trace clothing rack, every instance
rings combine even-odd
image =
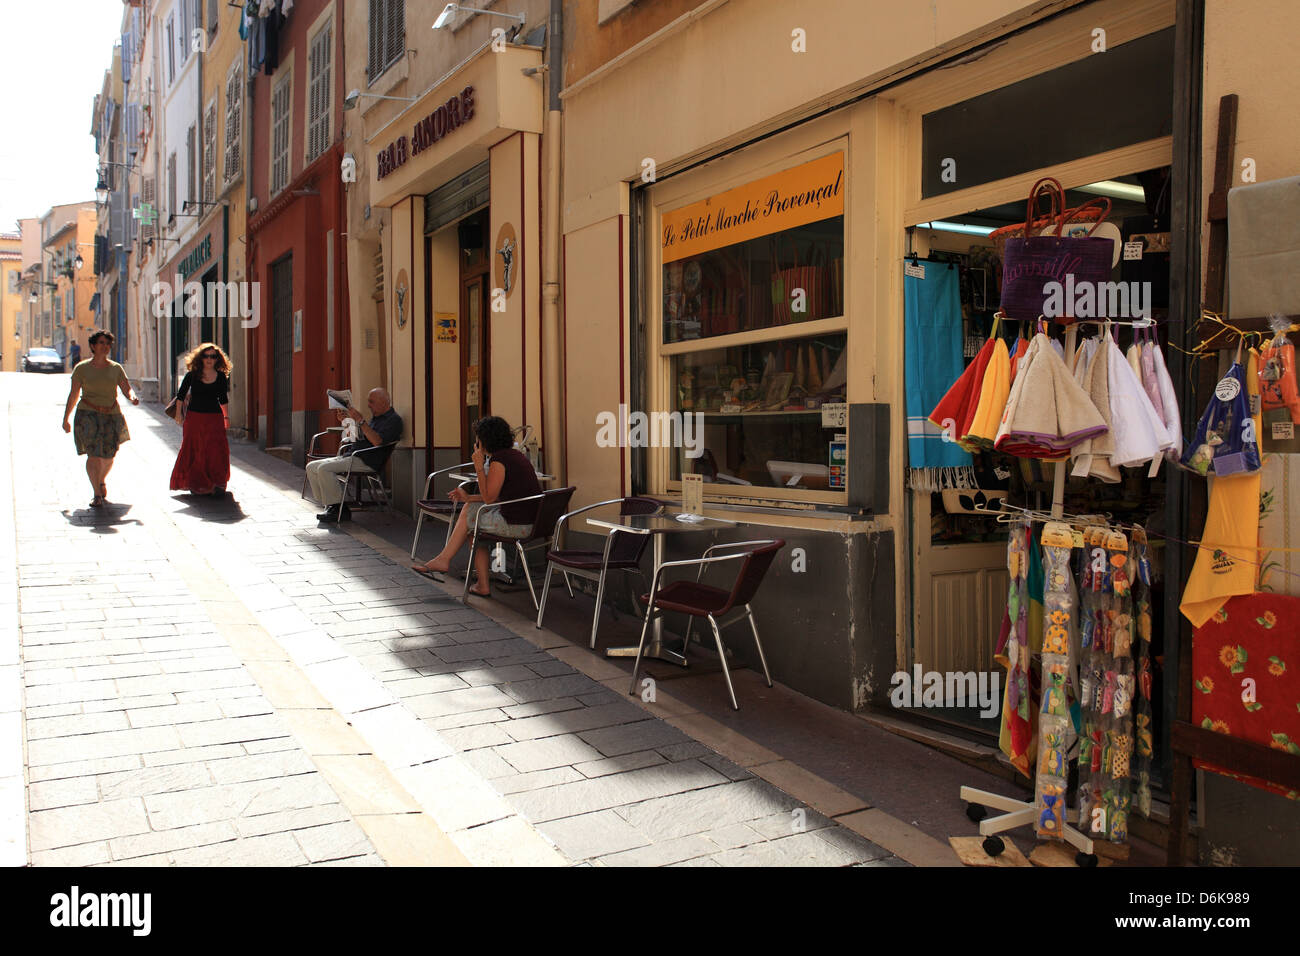
[[[1005,848],[1005,843],[997,834],[1032,823],[1038,810],[1033,796],[1028,801],[1020,800],[962,785],[959,797],[972,805],[967,812],[974,819],[975,805],[1005,811],[1002,815],[979,820],[979,834],[985,837],[982,848],[991,856],[998,856]],[[1095,865],[1096,860],[1092,838],[1065,822],[1059,835],[1080,852],[1075,861],[1082,865]],[[1050,520],[1063,519],[1064,491],[1068,468],[1068,460],[1055,462],[1053,499]],[[1077,348],[1078,322],[1067,326],[1065,348],[1066,355],[1072,355]],[[1077,817],[1077,807],[1072,813]]]

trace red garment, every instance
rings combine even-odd
[[[1232,597],[1194,634],[1192,722],[1205,728],[1258,743],[1300,756],[1300,597],[1263,592]],[[1254,777],[1232,773],[1198,760],[1195,765],[1239,779],[1245,783],[1299,800],[1300,793]]]
[[[1019,337],[1015,350],[1011,357],[1010,367],[1011,371],[1011,382],[1014,383],[1017,372],[1019,363],[1026,353],[1028,349],[1029,340],[1023,337]]]
[[[205,493],[219,487],[224,488],[230,480],[230,463],[229,448],[226,433],[227,421],[224,408],[220,413],[187,412],[184,420],[182,442],[170,480],[170,489],[174,491],[183,490]]]
[[[953,440],[968,433],[977,409],[985,371],[993,354],[997,338],[990,338],[981,349],[975,358],[941,400],[928,419],[939,428],[946,428],[944,421],[950,419],[954,422],[951,433]]]

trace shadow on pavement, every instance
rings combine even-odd
[[[139,525],[143,523],[137,519],[126,517],[132,506],[128,504],[110,503],[99,509],[86,507],[70,511],[65,509],[61,512],[70,525],[90,528],[95,534],[117,534],[116,525]]]
[[[178,496],[173,499],[183,503],[182,509],[176,513],[198,518],[205,521],[228,524],[235,524],[248,518],[242,507],[229,491],[218,497],[188,493]]]

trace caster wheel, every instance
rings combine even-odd
[[[988,813],[987,809],[982,805],[975,803],[969,803],[966,808],[966,816],[973,822],[977,823],[987,817]]]
[[[1096,867],[1098,863],[1097,855],[1078,852],[1075,857],[1075,861],[1078,866],[1085,868]]]
[[[993,857],[998,857],[1005,849],[1005,843],[998,835],[990,835],[984,839],[982,846],[987,855]]]

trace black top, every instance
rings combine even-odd
[[[368,424],[381,438],[381,444],[387,445],[400,440],[403,430],[403,423],[399,414],[391,408],[387,411],[374,417]],[[379,452],[358,455],[359,459],[375,471],[379,471],[386,462],[393,449],[389,448]],[[362,433],[358,441],[344,445],[340,449],[340,456],[375,447]]]
[[[192,391],[187,411],[203,413],[219,413],[222,405],[228,404],[229,379],[224,373],[218,372],[216,381],[211,383],[203,383],[201,373],[187,372],[183,379],[176,396],[177,400],[183,401],[187,393]]]
[[[516,449],[510,448],[493,453],[490,457],[491,463],[501,463],[505,469],[505,476],[498,494],[498,501],[506,501],[541,494],[541,488],[534,469],[526,456]],[[515,505],[504,505],[501,509],[501,515],[508,524],[528,524],[534,522],[540,502],[534,501]]]

